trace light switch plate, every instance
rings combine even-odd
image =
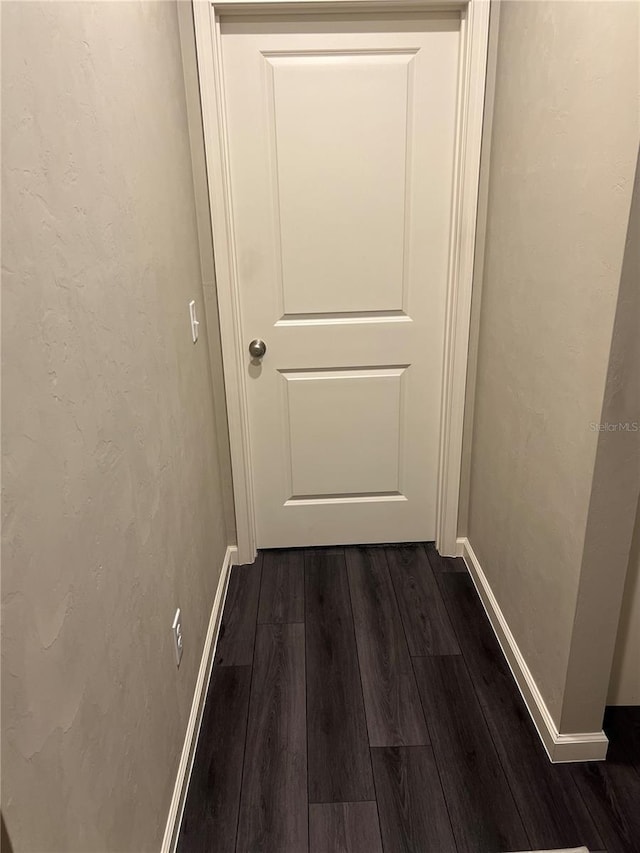
[[[179,667],[181,660],[183,649],[182,627],[181,618],[181,612],[178,607],[172,625],[172,629],[174,644],[174,649],[176,660],[176,665]]]
[[[194,299],[189,302],[189,309],[191,328],[192,337],[193,343],[196,343],[198,339],[198,332],[199,322],[197,318],[196,309],[196,304]]]

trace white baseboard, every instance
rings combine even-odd
[[[210,678],[231,568],[237,561],[237,546],[229,546],[226,550],[214,599],[193,696],[192,704],[167,821],[161,849],[162,853],[173,853],[176,847],[188,787]]]
[[[502,650],[543,744],[551,761],[555,763],[585,761],[597,761],[606,759],[608,740],[603,731],[591,732],[580,732],[560,734],[496,599],[486,576],[468,539],[464,537],[458,539],[458,552],[463,557]]]

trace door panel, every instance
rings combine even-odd
[[[284,315],[350,312],[402,309],[406,193],[407,95],[411,54],[344,53],[267,56],[271,72],[279,201]]]
[[[362,16],[223,20],[221,30],[230,167],[233,240],[245,346],[254,338],[264,338],[268,351],[259,364],[246,356],[251,448],[258,547],[434,539],[444,333],[451,220],[460,19],[456,12],[370,19]]]
[[[287,383],[288,412],[284,417],[289,424],[291,459],[291,500],[316,499],[346,495],[354,498],[369,494],[400,494],[401,379],[404,371],[403,367],[391,369],[285,372],[281,374]],[[326,464],[318,465],[318,459],[326,460]]]

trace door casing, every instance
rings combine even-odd
[[[231,211],[231,195],[224,87],[222,74],[220,21],[226,15],[349,13],[363,13],[458,10],[461,16],[461,44],[458,80],[458,105],[452,215],[445,329],[445,344],[441,390],[442,413],[440,429],[436,519],[436,546],[441,555],[456,556],[465,396],[479,182],[490,0],[287,0],[192,0],[215,262],[215,267],[231,455],[239,564],[252,563],[256,555],[255,522],[247,391],[243,367],[245,358]]]

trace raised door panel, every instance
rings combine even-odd
[[[282,316],[402,310],[406,242],[407,121],[413,51],[328,51],[269,55],[264,58],[270,69],[272,115],[281,246]]]
[[[333,500],[340,498],[360,499],[372,495],[400,495],[401,413],[403,367],[378,369],[335,371],[300,371],[281,374],[286,383],[287,416],[289,427],[291,473],[291,501]]]

